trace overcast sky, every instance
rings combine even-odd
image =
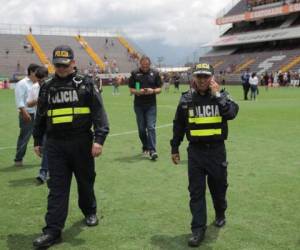
[[[155,51],[153,47],[166,52],[165,57],[171,56],[172,52],[168,52],[169,49],[175,51],[188,49],[186,51],[197,49],[200,45],[215,39],[219,34],[219,30],[215,23],[215,19],[218,12],[232,2],[232,0],[164,0],[78,0],[0,0],[1,19],[1,23],[24,24],[44,25],[77,26],[121,29],[147,53],[149,51]],[[152,57],[156,57],[155,52],[150,52]]]

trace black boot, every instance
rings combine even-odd
[[[188,241],[188,245],[191,247],[198,247],[203,240],[205,236],[205,229],[199,229],[201,230],[194,231]]]
[[[220,228],[223,227],[226,223],[226,218],[224,212],[222,213],[216,213],[216,218],[214,224],[215,226]]]
[[[94,226],[98,225],[99,220],[98,219],[96,214],[90,214],[92,215],[87,215],[85,218],[85,222],[87,226]]]
[[[62,241],[60,234],[59,236],[55,236],[51,234],[47,233],[43,233],[42,235],[37,238],[33,241],[33,246],[37,248],[42,248],[49,247],[57,243],[61,242],[61,239]]]

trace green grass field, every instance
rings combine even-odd
[[[103,217],[96,228],[87,228],[82,222],[83,217],[77,205],[77,194],[75,182],[73,180],[68,217],[63,235],[63,242],[52,249],[76,249],[80,250],[117,249],[146,249],[177,250],[188,249],[186,242],[190,232],[190,214],[188,205],[186,143],[181,146],[182,163],[178,166],[171,165],[169,141],[172,133],[171,124],[180,93],[162,93],[158,99],[158,120],[157,139],[159,158],[157,162],[152,162],[141,157],[141,149],[136,130],[135,117],[132,106],[132,100],[126,87],[121,88],[121,95],[112,97],[111,88],[104,88],[104,99],[110,122],[111,132],[105,144],[103,155],[96,160],[97,176],[95,186],[99,214]],[[239,86],[226,88],[240,105],[240,111],[236,120],[230,122],[229,137],[227,144],[229,179],[227,221],[225,228],[219,230],[211,225],[214,215],[210,197],[208,193],[208,228],[206,238],[199,249],[258,250],[264,249],[293,250],[300,249],[300,152],[300,88],[284,88],[265,91],[262,87],[257,102],[242,101],[242,88]],[[0,249],[20,250],[32,249],[32,240],[39,235],[44,223],[44,217],[48,190],[46,185],[38,186],[35,181],[40,161],[33,153],[31,141],[24,161],[26,165],[21,168],[13,167],[13,161],[18,131],[18,124],[13,92],[9,90],[0,90]]]

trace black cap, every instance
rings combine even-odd
[[[197,65],[196,66],[196,67],[194,71],[193,70],[193,75],[207,75],[212,76],[214,74],[214,70],[212,66],[209,64],[205,63],[201,63]]]
[[[53,64],[62,64],[69,65],[74,58],[74,54],[72,49],[69,46],[65,45],[61,45],[61,46],[56,47],[53,52],[53,61],[52,59]]]

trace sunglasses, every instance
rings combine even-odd
[[[207,79],[211,77],[211,75],[201,74],[197,74],[196,77],[198,78],[202,78]]]
[[[53,65],[57,68],[65,68],[65,69],[69,67],[71,65],[61,64],[58,63]]]

